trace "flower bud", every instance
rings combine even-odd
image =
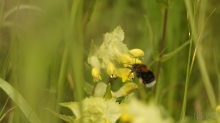
[[[97,68],[93,68],[92,71],[93,81],[95,82],[99,82],[97,81],[102,80],[102,78],[101,78],[99,70]]]

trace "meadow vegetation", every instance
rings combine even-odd
[[[138,79],[135,77],[133,81],[138,87],[130,93],[126,93],[124,101],[131,96],[137,97],[131,102],[129,107],[123,106],[121,108],[127,110],[136,104],[138,109],[146,108],[146,116],[151,116],[158,120],[162,115],[152,115],[151,112],[159,112],[163,114],[164,122],[187,122],[191,123],[196,122],[220,122],[220,107],[216,108],[220,103],[220,54],[220,12],[220,0],[105,0],[68,0],[64,1],[56,0],[0,0],[0,122],[7,123],[23,123],[27,122],[36,123],[64,123],[63,119],[69,122],[74,122],[83,107],[81,103],[77,107],[76,103],[69,105],[63,102],[83,102],[84,106],[86,105],[90,106],[89,102],[96,104],[97,99],[90,98],[94,92],[97,85],[91,74],[92,66],[88,63],[88,59],[92,41],[96,46],[101,46],[103,42],[103,35],[108,32],[112,32],[116,27],[120,26],[124,33],[124,37],[123,42],[128,49],[138,48],[144,51],[144,56],[139,59],[150,68],[156,76],[157,84],[151,88],[146,88],[143,84],[139,84]],[[120,107],[120,104],[113,104],[114,100],[103,100],[112,98],[111,91],[116,92],[130,81],[123,82],[119,77],[111,78],[104,69],[99,71],[102,78],[101,82],[108,83],[100,87],[105,86],[107,92],[101,100],[102,104],[110,105],[114,107]],[[132,122],[133,121],[124,113],[116,123]],[[134,118],[139,119],[144,118],[145,114],[134,116]],[[105,118],[104,123],[112,122],[111,118]],[[63,114],[74,117],[69,118],[58,114]],[[121,114],[114,110],[115,116]],[[75,106],[78,110],[74,110],[71,106]],[[151,120],[146,122],[160,122]],[[82,122],[81,118],[76,122]]]

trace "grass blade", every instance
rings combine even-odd
[[[179,47],[174,50],[171,52],[163,55],[161,59],[160,60],[161,62],[165,62],[167,60],[178,54],[178,52],[179,52],[184,48],[190,43],[190,39],[189,41],[187,41]]]
[[[16,108],[16,106],[11,108],[3,114],[0,118],[0,123],[6,115],[12,110],[15,108]]]
[[[18,5],[20,6],[16,6],[8,11],[7,11],[3,17],[2,21],[5,21],[7,17],[8,17],[12,14],[14,13],[19,9],[20,10],[27,9],[34,10],[40,12],[44,13],[43,12],[43,10],[35,6],[29,5]]]
[[[34,123],[41,123],[41,121],[40,120],[36,114],[30,106],[17,90],[12,87],[9,83],[4,80],[0,78],[0,88],[2,88],[5,92],[13,101],[20,109],[24,114],[29,121],[29,122]]]

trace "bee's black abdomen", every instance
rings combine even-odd
[[[155,81],[155,77],[152,71],[147,71],[149,72],[145,72],[140,75],[140,76],[142,79],[144,84],[148,84],[154,81]]]

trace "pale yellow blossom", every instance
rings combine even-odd
[[[115,30],[114,28],[113,35],[119,37],[122,42],[124,39],[124,33],[120,26],[118,26]]]
[[[138,123],[173,123],[173,119],[167,116],[168,117],[163,116],[161,111],[159,107],[153,102],[151,102],[148,104],[145,103],[135,98],[132,98],[126,103],[121,104],[122,110],[122,114],[120,118],[121,122]]]
[[[118,39],[120,38],[116,38],[116,39],[110,43],[109,42],[108,49],[108,54],[111,60],[117,60],[118,62],[118,57],[119,57],[124,54],[128,54],[127,55],[129,54],[129,50],[125,44],[119,40],[115,40]]]
[[[93,67],[91,68],[95,68],[97,70],[92,70],[92,74],[94,81],[98,81],[101,80],[100,71],[100,69],[104,69],[106,70],[108,75],[112,78],[119,77],[121,77],[123,82],[127,80],[131,80],[130,81],[134,78],[134,74],[130,72],[130,70],[129,69],[125,71],[117,70],[117,64],[114,62],[117,62],[124,65],[124,67],[131,67],[132,64],[137,64],[142,62],[137,58],[140,57],[144,56],[144,52],[143,51],[139,49],[135,49],[129,50],[123,41],[124,41],[124,33],[120,26],[118,26],[111,32],[107,32],[107,33],[103,35],[103,42],[100,47],[98,47],[92,43],[91,42],[91,46],[90,53],[88,59],[88,63]],[[119,71],[119,73],[116,72]],[[124,72],[126,73],[121,73]]]
[[[103,60],[102,61],[101,65],[103,69],[104,67],[105,69],[106,65],[110,62],[110,57],[108,49],[108,47],[104,45],[100,46],[100,51],[99,49],[98,55],[99,59]]]
[[[100,69],[100,63],[98,58],[96,57],[98,56],[93,55],[95,56],[90,56],[88,59],[88,63],[91,64],[92,67],[95,68]]]
[[[79,104],[78,102],[60,103],[60,105],[68,108],[71,109],[71,110],[76,118],[75,122],[78,123],[79,123],[83,114],[83,123],[115,123],[118,118],[119,118],[121,114],[121,110],[120,105],[115,101],[117,100],[113,99],[106,100],[100,97],[88,97],[90,98],[85,98],[82,102],[82,114],[80,113]]]

